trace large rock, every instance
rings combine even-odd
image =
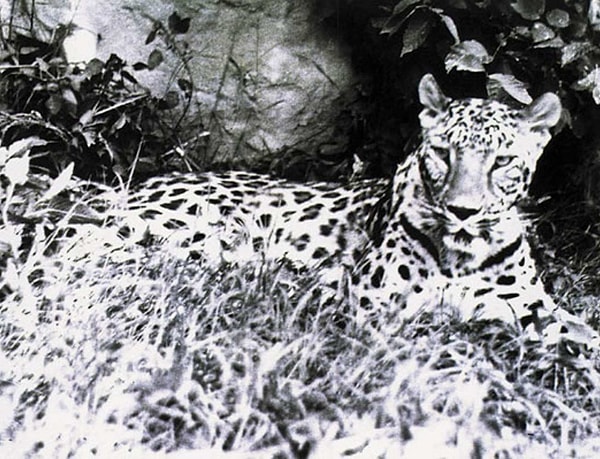
[[[204,125],[210,133],[208,158],[238,164],[253,164],[257,157],[274,154],[286,147],[307,151],[315,151],[331,140],[337,116],[353,99],[354,81],[348,53],[341,43],[325,31],[313,12],[318,0],[300,1],[261,0],[154,1],[128,0],[117,2],[109,0],[59,0],[45,4],[36,3],[37,17],[50,25],[71,20],[79,27],[71,39],[69,55],[87,59],[94,55],[104,61],[113,52],[131,64],[147,59],[152,50],[162,45],[157,40],[146,46],[145,40],[152,27],[152,17],[165,23],[175,9],[182,17],[191,17],[190,31],[180,38],[188,42],[193,56],[191,67],[196,90],[194,96]],[[166,60],[155,70],[137,72],[136,77],[159,95],[174,85],[173,73],[180,61],[162,47]],[[95,44],[97,33],[101,38]]]

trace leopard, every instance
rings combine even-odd
[[[498,320],[536,328],[544,317],[552,317],[554,326],[563,332],[566,326],[585,331],[585,340],[598,340],[594,331],[587,329],[583,320],[559,308],[545,290],[533,257],[527,235],[528,225],[519,207],[527,195],[537,163],[551,137],[551,129],[558,124],[562,110],[560,98],[554,93],[544,93],[527,105],[516,106],[492,99],[474,98],[453,99],[445,95],[432,74],[425,74],[418,85],[418,98],[423,108],[419,115],[421,133],[419,146],[399,164],[391,178],[356,179],[343,183],[317,182],[298,183],[251,172],[174,173],[149,179],[127,195],[126,203],[115,214],[126,237],[135,243],[152,236],[181,256],[208,260],[235,262],[257,258],[287,261],[322,273],[322,281],[334,290],[345,287],[363,319],[384,311],[404,319],[444,311],[462,320]]]

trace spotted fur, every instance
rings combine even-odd
[[[450,310],[464,318],[494,318],[526,322],[558,311],[541,284],[525,236],[526,230],[517,205],[525,196],[539,157],[550,138],[550,128],[557,123],[562,109],[557,95],[545,94],[523,109],[516,109],[495,101],[478,99],[451,100],[444,95],[431,75],[425,75],[420,84],[422,143],[398,168],[392,180],[366,180],[343,184],[317,183],[300,184],[239,171],[222,174],[181,174],[151,179],[130,196],[125,210],[119,215],[123,232],[136,241],[150,234],[184,256],[192,254],[200,258],[235,261],[262,256],[273,259],[286,258],[304,266],[322,269],[330,282],[339,284],[341,271],[349,272],[352,297],[360,310],[368,314],[386,311],[410,318],[424,311]],[[578,322],[566,314],[567,321]]]

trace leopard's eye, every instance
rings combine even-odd
[[[450,154],[448,149],[440,147],[432,146],[431,148],[436,155],[442,160],[447,163],[449,162],[450,158]]]
[[[506,166],[512,162],[513,158],[512,156],[497,156],[494,163],[495,167],[502,167]]]

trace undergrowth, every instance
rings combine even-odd
[[[202,166],[208,134],[203,125],[201,113],[193,97],[195,83],[189,64],[193,56],[185,37],[190,20],[173,12],[165,22],[144,16],[151,28],[145,43],[153,48],[145,62],[127,63],[115,53],[104,61],[96,58],[84,64],[67,62],[61,51],[66,34],[55,31],[49,37],[33,26],[27,31],[0,23],[0,144],[6,147],[22,139],[39,138],[44,147],[32,149],[31,162],[38,170],[55,177],[72,162],[77,176],[103,183],[122,183],[134,175],[143,177],[168,169],[198,169]],[[142,72],[151,72],[159,69],[167,54],[179,64],[171,73],[164,89],[146,88],[138,80]],[[28,23],[34,25],[36,16],[35,2]]]

